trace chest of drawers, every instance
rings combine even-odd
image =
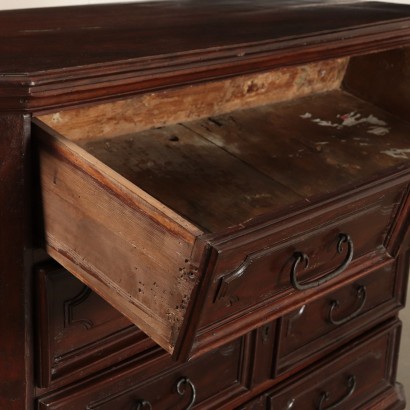
[[[3,191],[1,247],[1,328],[5,338],[0,344],[1,405],[8,409],[182,409],[199,408],[402,409],[405,402],[395,375],[400,337],[399,311],[404,305],[409,268],[410,170],[410,7],[379,3],[221,2],[148,3],[20,11],[0,14],[1,31],[10,40],[2,46],[0,92],[1,122],[1,187]]]

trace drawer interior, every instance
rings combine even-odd
[[[371,98],[357,86],[355,79],[362,66],[355,59],[375,58],[364,56],[324,61],[301,66],[280,68],[266,73],[254,74],[137,96],[129,99],[42,115],[34,120],[34,132],[39,141],[41,182],[46,246],[49,254],[120,311],[168,351],[177,355],[191,345],[202,314],[201,310],[211,286],[210,249],[217,240],[228,234],[246,235],[245,230],[276,219],[293,209],[304,209],[383,178],[401,174],[401,182],[407,183],[410,152],[408,115],[381,103],[388,97]],[[403,184],[385,207],[387,225],[380,228],[383,243],[403,195]],[[410,50],[399,50],[402,59],[396,59],[398,87],[409,87],[410,81],[403,67],[408,58]],[[391,57],[388,52],[377,55],[388,67]],[[408,93],[400,97],[405,105]],[[381,78],[385,74],[380,66]]]
[[[410,152],[409,135],[410,125],[403,119],[378,107],[374,98],[363,99],[354,95],[358,75],[354,69],[358,63],[341,59],[284,70],[279,70],[252,78],[245,78],[199,86],[142,97],[127,104],[118,102],[95,109],[87,109],[44,116],[40,119],[60,132],[115,171],[205,232],[219,232],[258,216],[277,211],[294,204],[361,184],[390,169],[409,164]],[[404,76],[397,89],[409,88],[410,78]],[[229,85],[231,94],[240,93],[237,97],[227,96]],[[346,67],[348,75],[343,86],[342,82]],[[281,87],[274,93],[274,87],[278,82]],[[223,115],[217,113],[225,110],[231,110]],[[211,105],[210,98],[218,100]],[[377,61],[384,60],[382,53]],[[361,75],[359,85],[365,79]]]
[[[84,149],[135,184],[205,231],[217,232],[264,214],[280,209],[300,201],[365,182],[386,170],[408,162],[410,125],[370,104],[341,90],[336,90],[290,101],[245,110],[112,138],[92,141],[81,144]]]

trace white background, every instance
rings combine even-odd
[[[0,10],[23,8],[55,6],[73,5],[88,4],[111,3],[119,2],[142,1],[140,0],[0,0]],[[410,4],[410,0],[386,0],[391,2],[404,3]]]
[[[122,3],[136,1],[144,1],[142,0],[0,0],[0,10],[15,9],[22,8],[45,7],[50,7],[70,5],[98,4],[105,3]]]

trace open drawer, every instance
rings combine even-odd
[[[356,273],[370,264],[392,256],[403,233],[404,203],[408,200],[409,166],[408,153],[410,128],[408,123],[368,102],[342,90],[341,85],[348,61],[339,59],[146,95],[127,100],[46,115],[34,120],[34,131],[38,144],[46,247],[50,255],[127,317],[175,357],[186,358],[206,351],[277,317],[308,296],[314,298],[342,281],[351,281]]]

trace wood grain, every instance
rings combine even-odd
[[[0,409],[18,410],[36,407],[62,409],[105,406],[136,407],[141,388],[163,407],[187,404],[175,394],[175,380],[188,370],[199,381],[201,406],[232,409],[264,392],[261,408],[271,396],[276,407],[288,392],[316,398],[310,389],[313,383],[341,396],[347,391],[336,373],[357,368],[359,384],[350,407],[398,410],[406,406],[395,381],[399,339],[398,306],[377,318],[378,328],[364,322],[344,348],[339,339],[330,351],[322,350],[315,365],[307,359],[299,361],[290,372],[272,380],[278,336],[275,321],[244,337],[247,332],[300,307],[361,278],[397,256],[403,272],[394,289],[404,302],[408,269],[410,198],[409,194],[407,73],[409,52],[398,50],[410,45],[410,7],[376,2],[269,0],[188,0],[0,12],[0,236]],[[75,138],[97,134],[104,139],[139,139],[139,132],[158,125],[165,127],[152,133],[159,136],[174,128],[183,135],[162,145],[161,179],[165,173],[167,155],[187,168],[206,175],[200,182],[212,204],[212,177],[220,181],[218,198],[228,197],[232,208],[224,209],[209,234],[192,211],[192,218],[171,208],[171,188],[167,187],[167,199],[151,195],[117,172],[142,159],[133,150],[117,171],[88,154],[82,148],[34,120],[33,131],[39,137],[48,252],[132,319],[176,357],[183,359],[206,352],[195,364],[177,364],[159,346],[145,351],[141,356],[124,358],[120,351],[73,374],[46,390],[34,389],[34,368],[49,352],[47,347],[36,357],[32,333],[36,332],[46,339],[49,329],[37,329],[38,318],[33,312],[31,236],[41,236],[31,228],[35,219],[42,219],[30,209],[29,184],[36,193],[40,188],[29,159],[30,115],[58,113],[74,124]],[[223,315],[215,326],[201,327],[208,297],[213,300],[219,276],[237,268],[246,256],[299,235],[303,232],[322,234],[321,227],[333,223],[340,210],[353,216],[369,196],[386,199],[381,218],[373,217],[355,228],[363,245],[359,257],[341,279],[309,293],[281,294],[286,302],[271,304],[269,299]],[[350,108],[350,100],[363,111],[361,119],[376,115],[386,121],[387,135],[375,134],[374,145],[367,146],[368,123],[341,131],[337,142],[332,141],[327,121],[334,122],[340,106]],[[239,188],[242,173],[249,193],[260,195],[268,185],[281,194],[277,203],[264,204],[248,221],[243,203],[237,206],[241,211],[229,220]],[[246,138],[221,114],[281,101],[281,109],[265,112],[276,124],[250,122],[251,110],[237,118],[247,130]],[[318,93],[338,87],[338,71],[347,57],[351,62],[345,86],[368,102],[342,97],[340,92],[322,99]],[[245,140],[257,136],[256,128],[275,135],[252,151]],[[195,209],[189,201],[196,188],[192,181],[178,192],[178,201]],[[268,146],[271,155],[283,155],[278,178],[261,148]],[[75,317],[75,311],[63,323],[93,326],[91,317]],[[293,121],[302,101],[318,110]],[[238,134],[236,139],[218,132],[218,121],[225,118],[228,131]],[[263,292],[253,283],[242,291],[254,298]],[[137,152],[156,144],[144,133]],[[290,161],[296,146],[312,155]],[[205,133],[188,127],[190,120],[209,126]],[[224,270],[214,271],[215,262],[225,251]],[[65,302],[71,307],[85,295],[81,292]],[[75,334],[73,344],[95,340]],[[293,141],[293,134],[306,130],[307,138]],[[205,155],[217,152],[214,169]],[[289,163],[296,171],[297,179],[290,180]],[[186,156],[199,151],[197,164]],[[298,98],[292,109],[282,101]],[[320,78],[320,67],[326,66],[328,77]],[[319,187],[309,190],[303,179]],[[324,183],[326,172],[335,185]],[[376,111],[375,104],[392,114]],[[45,252],[39,251],[36,258],[45,259]],[[373,229],[377,238],[365,237]],[[362,362],[373,353],[374,361]],[[177,121],[185,124],[167,128]],[[232,188],[227,176],[237,183]],[[282,121],[279,112],[290,120]]]
[[[345,190],[361,184],[386,170],[410,166],[410,147],[407,136],[410,131],[408,124],[374,106],[341,91],[332,91],[290,101],[241,110],[226,114],[107,139],[83,141],[82,145],[86,150],[123,176],[202,229],[215,233],[263,214],[277,212],[292,204],[332,193],[336,188]]]
[[[260,105],[287,100],[339,88],[348,62],[347,58],[330,60],[293,67],[285,67],[271,71],[246,75],[222,80],[214,81],[139,95],[129,99],[42,115],[37,118],[71,140],[92,140],[113,137],[136,132],[155,127],[178,123]]]
[[[283,296],[289,286],[289,274],[274,276],[278,283],[268,296],[272,283],[271,270],[282,272],[295,251],[296,242],[290,243],[286,251],[263,260],[262,264],[251,261],[251,273],[240,280],[238,292],[234,289],[229,292],[231,303],[213,304],[219,276],[232,273],[251,254],[272,246],[278,250],[290,235],[300,236],[298,244],[310,237],[313,222],[315,238],[307,248],[312,257],[313,275],[333,269],[342,261],[335,251],[338,233],[347,231],[354,236],[358,269],[373,257],[380,261],[387,233],[393,226],[405,192],[409,166],[408,123],[358,98],[339,90],[333,90],[287,101],[239,110],[225,114],[107,138],[71,141],[36,120],[43,129],[41,159],[47,244],[49,253],[104,297],[169,351],[188,356],[194,339],[194,354],[208,350],[225,340],[240,335],[235,331],[240,327],[243,332],[254,328],[253,314],[237,323],[236,311],[263,306],[269,298]],[[255,230],[277,221],[282,236],[277,241],[265,235],[262,240],[255,238],[253,251],[243,243],[253,241]],[[276,216],[305,206],[307,222],[287,226]],[[243,240],[236,249],[233,240],[226,254],[216,244],[227,233]],[[327,209],[324,200],[341,194],[347,195],[344,207]],[[216,264],[206,264],[202,250],[205,244],[213,244]],[[391,180],[372,197],[371,183],[385,176]],[[323,211],[316,221],[308,206],[323,203]],[[223,332],[211,330],[214,321],[218,327],[221,319],[229,322]],[[369,194],[361,197],[355,190],[369,183]],[[196,270],[194,281],[183,275]],[[202,327],[202,335],[196,339],[198,322]],[[276,318],[266,312],[265,320]],[[332,260],[335,266],[322,263]],[[302,235],[304,225],[309,232]],[[326,218],[336,221],[332,226]]]
[[[375,55],[371,55],[353,58],[349,65],[343,84],[345,88],[352,93],[381,107],[395,115],[400,116],[404,121],[409,121],[410,115],[410,72],[409,68],[410,60],[410,48],[408,47],[389,51]]]
[[[334,191],[335,187],[341,188],[356,185],[380,173],[385,169],[410,165],[409,125],[375,106],[338,90],[286,102],[269,105],[213,117],[195,122],[186,123],[187,127],[264,174],[284,185],[305,198]]]
[[[127,182],[121,183],[115,175],[110,176],[105,173],[103,164],[96,163],[78,148],[73,147],[61,137],[46,142],[40,152],[41,177],[44,217],[48,253],[129,318],[166,350],[172,352],[181,328],[197,279],[196,267],[199,262],[194,260],[195,238],[201,232],[186,222],[178,223],[182,219],[176,215],[172,220],[168,211],[155,207],[155,201],[148,202],[146,194],[140,197],[135,189],[127,189]]]
[[[83,145],[87,151],[171,209],[205,231],[217,232],[278,208],[291,204],[301,199],[297,194],[254,169],[251,165],[245,164],[222,149],[181,125],[175,125],[112,139],[94,141]]]
[[[211,3],[202,1],[162,2],[92,6],[1,12],[0,17],[0,36],[7,39],[0,44],[0,106],[2,110],[14,110],[41,111],[87,103],[196,82],[332,58],[356,55],[403,46],[410,41],[410,12],[408,6],[366,2],[353,3],[318,1],[299,2],[283,0],[276,2],[260,0],[249,3],[239,0],[225,0]]]

